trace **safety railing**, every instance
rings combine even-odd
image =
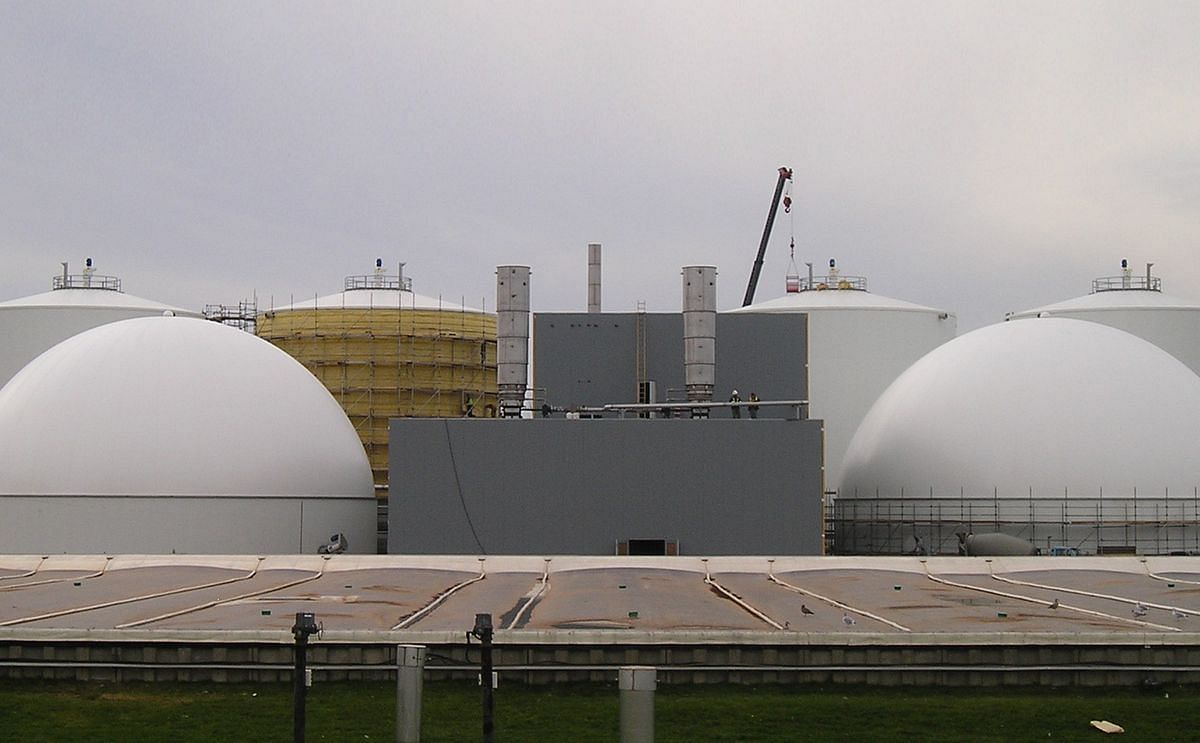
[[[815,276],[810,279],[806,277],[798,277],[799,291],[845,290],[867,291],[867,281],[865,277],[844,275],[837,275]],[[793,279],[789,276],[789,283]]]
[[[344,290],[352,290],[375,289],[389,290],[412,291],[412,278],[395,275],[375,274],[355,275],[345,277]]]
[[[1154,291],[1161,291],[1161,279],[1153,276],[1137,275],[1131,275],[1095,278],[1092,283],[1092,293],[1108,291],[1131,290]]]
[[[54,276],[52,286],[53,290],[66,289],[97,289],[121,292],[121,282],[118,277],[98,274],[76,274],[74,275],[60,275]]]

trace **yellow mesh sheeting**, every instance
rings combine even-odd
[[[257,334],[290,354],[314,374],[342,405],[364,444],[380,497],[386,497],[388,478],[388,420],[395,417],[462,417],[470,410],[478,417],[494,415],[496,404],[496,316],[467,311],[382,308],[322,308],[264,312],[257,317]]]

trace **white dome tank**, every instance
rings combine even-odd
[[[830,491],[840,480],[843,456],[853,434],[872,403],[887,386],[916,360],[956,335],[956,317],[945,311],[867,292],[865,277],[841,275],[832,259],[828,276],[803,277],[788,275],[785,296],[729,311],[733,313],[790,313],[807,315],[809,417],[825,421],[825,488]]]
[[[997,324],[966,334],[929,353],[900,376],[873,405],[848,447],[836,510],[836,544],[838,553],[904,553],[923,547],[932,552],[954,551],[957,532],[1006,533],[1027,540],[1042,550],[1059,546],[1095,553],[1136,552],[1158,554],[1199,549],[1200,461],[1194,454],[1200,436],[1200,378],[1164,350],[1123,331],[1080,320],[1051,318]]]
[[[0,551],[11,553],[314,553],[337,532],[346,535],[351,551],[375,552],[376,507],[370,468],[357,435],[337,403],[315,378],[285,353],[250,334],[207,320],[159,316],[111,323],[80,333],[48,350],[21,370],[0,392],[0,448],[5,466],[0,469]]]
[[[90,258],[82,274],[70,275],[65,265],[63,274],[53,278],[52,291],[0,303],[0,388],[26,364],[57,343],[83,331],[103,324],[136,317],[161,315],[168,311],[180,316],[201,317],[198,313],[123,293],[119,277],[95,274]]]
[[[1095,278],[1091,294],[1049,305],[1011,314],[1006,319],[1012,320],[1039,317],[1063,317],[1093,321],[1129,332],[1162,348],[1183,362],[1196,373],[1200,374],[1200,304],[1161,293],[1161,279],[1152,275],[1148,264],[1145,275],[1133,275],[1126,260],[1122,260],[1121,276]]]

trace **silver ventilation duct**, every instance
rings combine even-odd
[[[510,418],[520,417],[527,387],[528,369],[530,294],[529,286],[530,268],[526,266],[498,266],[497,272],[497,375],[499,404],[501,417]]]
[[[711,402],[715,385],[716,307],[716,266],[687,266],[682,269],[683,281],[683,316],[685,383],[688,402]]]
[[[588,245],[588,313],[601,313],[601,244],[593,243]]]

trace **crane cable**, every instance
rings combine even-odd
[[[789,265],[785,280],[788,292],[798,291],[800,279],[798,268],[794,260],[795,242],[794,214],[791,210],[792,203],[791,192],[792,182],[790,178],[787,183],[783,200],[784,211],[789,215],[790,244],[789,249]]]

